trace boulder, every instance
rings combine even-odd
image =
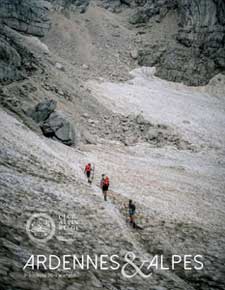
[[[48,101],[39,102],[33,110],[29,110],[27,111],[27,115],[31,117],[35,122],[39,123],[44,121],[48,119],[51,113],[52,113],[55,111],[57,104],[57,102],[53,100],[46,100]]]
[[[63,143],[70,146],[75,145],[76,141],[75,136],[75,130],[72,124],[61,114],[57,112],[53,112],[48,119],[41,124],[41,128],[43,133],[46,137],[54,137],[56,138]]]

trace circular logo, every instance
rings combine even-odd
[[[50,216],[44,213],[36,213],[31,216],[28,220],[26,224],[26,230],[29,237],[32,241],[37,242],[42,242],[42,243],[46,242],[51,239],[54,235],[56,229],[54,221]]]

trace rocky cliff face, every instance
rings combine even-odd
[[[24,37],[20,34],[14,30],[3,24],[0,28],[0,84],[5,84],[9,83],[13,81],[24,79],[37,69],[38,65],[38,61],[37,60],[31,51],[28,43],[26,43]]]
[[[2,0],[0,3],[0,19],[2,19],[2,22],[12,28],[18,31],[38,36],[44,36],[47,31],[48,31],[50,24],[48,16],[49,9],[50,7],[48,1],[24,0],[23,1],[17,0],[13,1],[7,0]]]
[[[139,48],[138,62],[140,65],[157,66],[157,75],[165,79],[178,82],[183,82],[189,85],[205,85],[216,74],[225,70],[225,2],[221,0],[207,0],[195,1],[185,0],[179,1],[175,0],[171,1],[165,0],[160,1],[146,0],[121,0],[115,1],[107,0],[95,1],[105,8],[115,12],[121,11],[121,7],[130,8],[135,11],[130,18],[131,24],[147,23],[153,19],[157,22],[162,21],[169,11],[173,11],[171,18],[176,14],[178,29],[175,43],[167,39],[156,44],[149,38],[149,44]],[[90,3],[90,0],[81,1],[75,0],[23,1],[18,0],[13,2],[6,0],[0,2],[0,18],[2,23],[10,27],[15,30],[28,34],[39,36],[44,36],[49,29],[50,23],[48,16],[50,1],[54,8],[73,9],[79,9],[81,13],[84,13]],[[21,61],[21,56],[14,44],[8,42],[3,33],[1,33],[1,57],[0,80],[6,80],[18,79],[24,69],[21,67],[18,72]],[[5,66],[7,57],[11,58],[6,70]],[[13,66],[13,70],[9,69]]]
[[[183,82],[189,85],[201,85],[205,84],[217,73],[225,70],[225,2],[220,0],[211,0],[191,1],[187,0],[177,1],[146,1],[145,5],[137,10],[131,19],[131,23],[148,22],[153,16],[158,23],[167,14],[169,10],[173,10],[177,13],[178,19],[178,32],[176,38],[177,42],[173,45],[166,43],[161,43],[156,47],[150,46],[140,52],[139,57],[139,63],[142,65],[155,65],[158,67],[157,74],[161,77],[172,81]],[[159,53],[163,45],[165,48],[163,52]]]
[[[73,10],[79,9],[80,13],[84,13],[86,10],[90,2],[90,0],[47,0],[53,4],[53,8],[56,10],[66,9]]]
[[[188,83],[196,85],[204,84],[218,72],[225,70],[225,1],[190,1],[184,0],[178,5],[179,21],[179,31],[177,37],[177,41],[183,45],[177,53],[184,57],[180,63],[175,60],[173,64],[166,55],[161,64],[166,68],[160,70],[159,74],[168,79],[174,80],[172,79],[174,78],[181,82],[183,78]],[[182,70],[182,67],[186,63],[190,64]],[[170,74],[174,69],[175,73]]]
[[[37,63],[33,54],[31,53],[29,45],[24,42],[24,39],[19,32],[25,33],[29,35],[38,36],[44,36],[50,27],[50,24],[48,16],[49,9],[50,7],[48,2],[44,1],[31,1],[23,0],[25,1],[15,0],[17,1],[2,0],[0,3],[0,83],[5,83],[26,78],[35,68]]]

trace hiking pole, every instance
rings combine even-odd
[[[93,184],[92,183],[94,179],[95,168],[95,164],[93,162],[93,166],[92,173],[90,181],[92,181],[89,183]]]

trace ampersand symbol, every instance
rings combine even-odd
[[[145,274],[143,273],[141,269],[145,263],[146,262],[142,262],[140,269],[136,264],[135,266],[134,260],[136,259],[136,255],[132,252],[127,252],[125,256],[125,260],[127,263],[122,266],[121,272],[124,277],[129,279],[134,277],[134,276],[138,274],[143,278],[149,278],[152,274],[153,273]],[[130,265],[135,270],[132,274],[128,274],[126,271],[126,268]]]

